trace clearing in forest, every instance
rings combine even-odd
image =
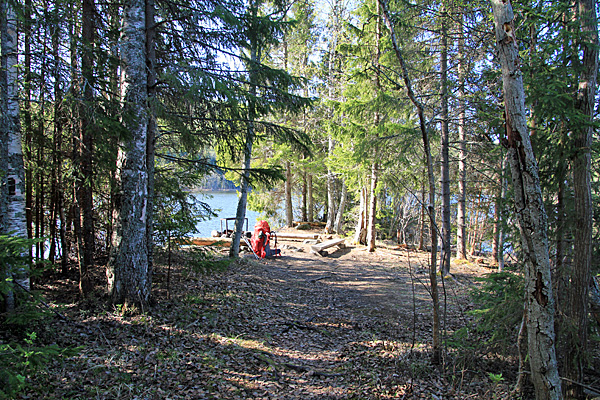
[[[83,345],[79,355],[53,364],[41,373],[31,377],[26,396],[50,398],[145,399],[426,399],[504,398],[514,375],[515,360],[501,360],[492,354],[482,356],[475,352],[459,355],[447,347],[445,368],[430,365],[429,358],[431,315],[427,263],[428,253],[382,245],[373,254],[355,245],[337,249],[324,257],[310,253],[310,244],[280,241],[283,257],[259,261],[249,254],[223,270],[208,273],[197,270],[180,253],[170,273],[170,297],[166,292],[167,265],[156,265],[154,293],[156,303],[150,310],[106,309],[102,300],[75,303],[76,286],[74,281],[65,280],[42,288],[50,300],[68,302],[63,312],[71,322],[54,320],[40,328],[39,336],[44,340],[51,338],[61,346]],[[476,283],[475,278],[493,270],[478,265],[453,265],[453,279],[444,281],[442,293],[446,300],[444,328],[447,334],[468,324],[470,303],[467,293]],[[490,380],[490,374],[503,374],[500,382]]]

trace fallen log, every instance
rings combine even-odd
[[[278,239],[288,239],[297,240],[318,239],[319,235],[317,234],[302,234],[298,233],[280,232],[276,232],[276,235]]]

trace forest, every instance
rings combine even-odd
[[[598,4],[593,0],[525,1],[401,0],[0,0],[0,398],[413,399],[513,398],[576,399],[600,398],[600,159],[597,78],[599,65]],[[282,257],[257,261],[244,247],[246,209],[257,211],[277,230],[339,239],[348,245],[315,256],[305,244],[281,242]],[[201,188],[231,189],[238,190],[236,222],[228,248],[190,246],[198,222],[216,215],[210,205],[192,192]]]

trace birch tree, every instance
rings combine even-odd
[[[25,173],[23,157],[21,132],[19,118],[18,87],[18,47],[17,16],[14,2],[2,0],[0,4],[1,62],[1,92],[2,152],[1,156],[5,160],[0,167],[5,168],[2,172],[2,185],[5,189],[5,210],[0,210],[6,212],[3,222],[4,226],[0,227],[2,233],[25,238],[27,237],[27,229],[25,199]],[[17,291],[19,287],[29,290],[29,276],[24,269],[12,270],[9,265],[6,274],[15,281]],[[8,293],[6,300],[6,308],[9,312],[15,308],[15,300],[14,293]]]
[[[526,120],[525,99],[522,72],[520,71],[512,6],[510,1],[492,0],[493,11],[495,23],[495,34],[502,73],[506,123],[506,141],[514,191],[515,212],[519,222],[525,267],[525,295],[530,369],[537,400],[562,398],[560,377],[559,377],[555,350],[554,315],[554,300],[551,282],[547,230],[547,219],[541,192],[537,161],[534,156]]]
[[[123,30],[121,38],[122,76],[122,99],[123,123],[129,133],[128,137],[124,138],[120,146],[117,164],[117,179],[119,190],[116,201],[116,209],[114,215],[116,229],[113,238],[113,249],[107,271],[109,292],[113,303],[145,304],[150,300],[152,272],[149,267],[147,224],[147,207],[151,206],[148,196],[148,169],[146,153],[149,120],[146,59],[146,8],[145,0],[127,0],[124,5]]]

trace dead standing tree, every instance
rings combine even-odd
[[[547,232],[547,217],[544,206],[538,173],[538,165],[533,153],[526,120],[525,99],[522,75],[519,66],[518,52],[514,27],[514,16],[510,0],[492,0],[498,53],[502,72],[506,122],[506,143],[514,190],[515,212],[519,221],[525,268],[525,286],[529,358],[532,378],[536,394],[536,399],[562,399],[560,378],[556,361],[554,323],[554,300],[551,281]]]

